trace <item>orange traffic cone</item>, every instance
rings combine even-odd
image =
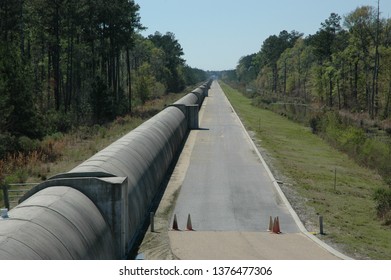
[[[189,213],[188,216],[186,229],[189,231],[193,231],[192,222],[191,221],[191,217]]]
[[[176,214],[174,214],[174,218],[173,223],[172,230],[174,230],[178,231],[179,230],[178,225]]]
[[[273,220],[271,215],[269,221],[269,226],[268,231],[272,231],[273,229]]]
[[[279,218],[277,215],[277,232],[278,234],[281,233],[280,225]]]
[[[274,218],[273,223],[272,233],[276,233],[276,218]]]
[[[273,228],[272,232],[277,234],[281,233],[280,228],[279,222],[279,218],[277,216],[274,220]]]

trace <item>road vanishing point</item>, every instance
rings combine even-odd
[[[200,111],[199,120],[199,129],[191,130],[167,188],[176,188],[179,192],[172,213],[168,221],[169,229],[174,223],[174,214],[179,230],[168,230],[168,241],[172,254],[179,259],[195,260],[228,259],[232,260],[249,259],[294,260],[310,260],[349,259],[309,233],[308,233],[287,200],[259,152],[221,88],[217,81],[214,81]],[[281,234],[274,234],[269,231],[270,217],[279,219]],[[193,230],[186,230],[189,213]]]

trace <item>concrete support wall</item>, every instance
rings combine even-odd
[[[185,116],[186,116],[188,129],[192,130],[193,129],[198,129],[199,127],[199,118],[198,113],[199,109],[199,105],[193,104],[189,105],[179,104],[174,104],[169,106],[175,107],[181,110]]]
[[[199,106],[197,105],[188,105],[187,107],[186,105],[187,111],[187,116],[189,129],[198,129],[199,127],[199,116],[198,114],[199,110]]]

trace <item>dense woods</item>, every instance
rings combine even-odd
[[[187,66],[183,58],[183,49],[173,33],[161,34],[157,32],[146,38],[139,33],[144,29],[138,12],[140,7],[132,0],[118,0],[114,1],[102,0],[93,1],[89,0],[0,0],[0,158],[7,154],[30,149],[36,139],[58,132],[63,132],[80,125],[101,124],[114,119],[118,116],[132,113],[132,108],[152,98],[156,98],[169,92],[179,92],[187,85],[195,83],[205,79],[205,72]]]
[[[385,119],[390,117],[391,67],[391,20],[382,18],[379,9],[369,6],[363,6],[342,17],[333,13],[322,23],[319,29],[315,34],[305,37],[297,31],[288,32],[284,30],[279,34],[268,37],[263,43],[261,49],[258,53],[245,56],[241,58],[236,69],[236,77],[241,84],[253,89],[261,95],[269,95],[273,94],[280,97],[295,98],[301,102],[317,102],[322,106],[326,106],[333,109],[346,109],[352,112],[366,112],[371,119],[379,118]]]
[[[345,152],[362,165],[377,170],[391,187],[391,20],[382,17],[379,2],[376,7],[362,6],[343,16],[333,13],[320,24],[320,28],[315,34],[306,36],[296,31],[282,31],[277,35],[271,35],[263,43],[258,53],[244,56],[240,59],[235,70],[221,73],[223,78],[238,86],[253,100],[253,104],[276,112],[289,118],[308,124],[314,133],[318,134],[335,147]],[[374,196],[377,202],[378,215],[391,224],[391,191],[381,189]]]

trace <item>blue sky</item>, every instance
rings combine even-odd
[[[320,28],[320,24],[333,12],[343,16],[353,11],[358,7],[364,5],[377,6],[377,0],[242,0],[238,1],[224,0],[134,0],[140,7],[141,23],[149,29],[141,33],[146,36],[157,31],[161,33],[172,32],[181,45],[185,53],[184,58],[189,66],[207,70],[221,70],[234,69],[241,56],[251,54],[259,51],[264,40],[271,35],[278,35],[280,31],[285,30],[289,31],[296,30],[306,35],[313,34]],[[389,18],[391,14],[391,0],[380,0],[380,9],[382,18]]]

